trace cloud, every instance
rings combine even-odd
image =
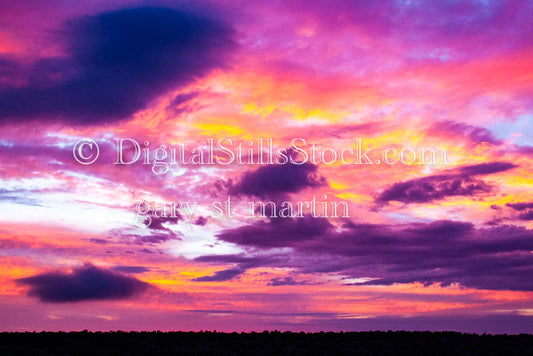
[[[457,170],[460,174],[467,175],[487,175],[506,171],[517,167],[516,165],[508,162],[492,162],[490,163],[484,163],[475,165],[465,166],[457,168]]]
[[[123,228],[125,229],[118,228],[110,230],[111,237],[117,239],[119,243],[138,245],[150,245],[163,243],[172,240],[181,240],[177,233],[163,226],[154,228],[142,228],[138,234],[139,228]],[[166,218],[161,218],[164,223]]]
[[[294,193],[309,187],[316,187],[326,185],[326,179],[317,175],[318,166],[307,162],[302,164],[294,164],[290,163],[277,165],[277,164],[263,166],[253,171],[245,172],[241,177],[240,181],[230,188],[231,194],[241,194],[263,198],[269,196],[277,196],[289,193]]]
[[[523,211],[527,209],[533,209],[533,202],[520,202],[516,203],[507,203],[506,206],[510,207],[515,210],[518,211]]]
[[[397,201],[407,203],[425,203],[444,199],[450,196],[473,196],[490,192],[493,188],[482,180],[474,177],[481,175],[487,175],[506,171],[517,166],[507,162],[493,162],[461,167],[453,170],[447,171],[442,174],[413,179],[408,181],[395,183],[378,195],[376,202],[381,203],[392,201]]]
[[[519,214],[518,218],[521,220],[526,220],[524,221],[533,220],[533,209],[531,210],[529,210],[523,213]]]
[[[134,273],[132,274],[140,273],[149,272],[150,268],[142,266],[129,266],[119,265],[112,268],[115,271],[125,273]]]
[[[304,19],[312,18],[315,24],[320,24],[329,31],[352,29],[362,32],[374,38],[384,38],[391,42],[400,42],[414,49],[412,52],[421,52],[426,49],[425,55],[430,58],[436,48],[458,52],[464,56],[489,56],[498,53],[528,48],[527,36],[532,30],[531,21],[527,21],[533,12],[533,7],[530,2],[524,0],[498,1],[441,1],[437,3],[421,1],[400,1],[390,0],[380,1],[378,5],[362,0],[349,1],[336,0],[326,3],[315,0],[296,0],[285,6]]]
[[[176,211],[171,211],[176,217],[167,216],[163,216],[159,217],[155,216],[154,210],[150,210],[150,211],[143,215],[151,217],[150,224],[146,227],[152,230],[158,230],[174,233],[168,228],[162,225],[165,223],[174,224],[178,224],[180,220],[184,220],[180,213]]]
[[[207,224],[208,220],[208,218],[203,216],[199,216],[194,222],[195,225],[204,226]]]
[[[394,184],[379,195],[376,201],[381,202],[397,201],[407,203],[425,203],[437,200],[441,200],[449,196],[472,196],[477,194],[490,192],[491,188],[487,184],[480,180],[464,179],[460,177],[448,176],[432,176],[430,177],[422,178]]]
[[[13,59],[3,56],[0,59],[0,88],[12,86],[21,85],[25,81],[24,66],[20,63]]]
[[[506,206],[510,207],[515,210],[521,212],[518,216],[518,219],[526,221],[533,220],[533,202],[518,202],[516,203],[507,203]]]
[[[276,286],[297,285],[303,285],[310,284],[306,281],[304,281],[298,282],[291,277],[287,277],[283,277],[285,278],[278,277],[272,278],[267,284],[267,285],[272,286]]]
[[[41,60],[31,67],[29,76],[36,79],[29,81],[27,85],[0,89],[0,122],[9,120],[24,121],[36,118],[47,120],[60,119],[74,124],[91,125],[124,119],[147,105],[151,100],[171,89],[184,85],[205,74],[212,69],[223,66],[227,55],[235,46],[232,29],[220,21],[186,12],[167,8],[142,7],[121,10],[83,17],[69,22],[63,34],[68,52],[66,58]]]
[[[346,223],[340,227],[324,227],[330,223],[319,218],[298,225],[294,218],[282,223],[255,223],[251,225],[223,231],[219,236],[221,240],[232,242],[244,247],[255,247],[249,252],[257,255],[247,257],[248,261],[255,261],[253,265],[239,264],[240,269],[263,266],[292,269],[304,274],[331,273],[361,279],[354,284],[369,285],[388,285],[396,283],[413,283],[449,285],[456,284],[472,288],[495,290],[516,290],[533,291],[533,284],[529,277],[533,272],[533,257],[530,252],[533,248],[533,231],[515,225],[498,225],[485,228],[476,228],[473,224],[466,222],[443,220],[426,223],[412,223],[399,225]],[[226,257],[218,262],[236,263],[240,261]],[[290,252],[280,252],[279,248],[291,248]],[[263,256],[266,251],[270,254],[268,260]]]
[[[110,243],[110,241],[108,240],[97,238],[91,238],[87,240],[89,241],[89,242],[100,245],[105,245]]]
[[[197,262],[219,264],[233,264],[234,266],[228,269],[217,271],[213,276],[204,276],[193,279],[191,281],[204,282],[220,282],[230,280],[236,278],[250,268],[267,265],[269,261],[266,256],[256,256],[250,257],[242,255],[207,255],[198,257],[193,260]],[[270,262],[274,262],[271,259]]]
[[[198,96],[199,92],[191,92],[189,93],[185,93],[176,95],[167,106],[172,107],[183,105],[182,104]]]
[[[443,136],[451,137],[455,140],[459,138],[467,141],[467,144],[472,144],[476,145],[484,143],[488,143],[494,145],[500,145],[503,141],[496,139],[496,138],[491,131],[485,128],[471,125],[464,123],[447,120],[448,121],[438,121],[432,124],[428,132],[429,135],[438,136]]]
[[[467,287],[500,290],[533,290],[533,285],[527,277],[533,270],[533,258],[529,252],[533,247],[533,232],[520,227],[509,225],[498,226],[486,229],[475,229],[471,223],[448,221],[437,221],[429,224],[412,224],[405,226],[356,226],[339,235],[335,240],[341,247],[319,244],[311,247],[314,252],[318,248],[339,256],[344,256],[345,261],[341,269],[352,277],[363,277],[371,279],[357,284],[376,285],[388,285],[396,283],[409,283],[418,282],[428,285],[437,283],[445,286],[457,283]]]
[[[29,286],[28,296],[39,298],[42,302],[60,303],[65,302],[76,302],[90,300],[110,300],[130,298],[147,290],[150,285],[146,283],[129,276],[115,273],[86,263],[83,267],[75,269],[70,273],[54,272],[50,272],[15,280],[19,284]]]
[[[235,267],[235,268],[226,269],[226,270],[217,271],[214,275],[210,276],[204,276],[193,279],[192,280],[192,281],[203,282],[218,282],[227,281],[232,279],[245,272],[245,269],[239,267]]]
[[[223,231],[216,237],[220,240],[240,245],[267,248],[294,246],[326,234],[334,229],[333,225],[325,218],[313,218],[309,215],[302,218],[273,218],[266,221],[258,221],[253,224]]]

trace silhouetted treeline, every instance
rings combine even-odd
[[[271,331],[244,333],[195,332],[83,332],[56,332],[0,333],[0,355],[78,355],[82,354],[99,355],[172,355],[188,354],[193,355],[239,355],[243,354],[266,355],[428,355],[533,355],[533,335],[528,334],[514,335],[488,335],[464,334],[453,332],[339,332],[300,333]]]

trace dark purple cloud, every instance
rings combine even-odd
[[[167,216],[156,217],[153,210],[148,211],[150,212],[143,214],[151,217],[151,223],[146,227],[152,230],[159,230],[168,232],[173,234],[172,230],[162,225],[165,223],[172,224],[178,224],[180,220],[184,220],[180,213],[176,211],[171,212],[175,215],[175,217]]]
[[[186,103],[192,99],[196,98],[199,94],[198,92],[192,92],[188,93],[185,93],[176,95],[170,102],[167,107],[167,109],[172,110],[179,110],[182,105]]]
[[[455,138],[456,139],[461,138],[467,141],[467,142],[475,145],[483,143],[489,143],[493,145],[498,145],[502,143],[502,141],[497,139],[491,131],[485,128],[454,121],[438,121],[433,124],[427,132],[431,135],[440,135],[444,133]]]
[[[260,259],[256,257],[250,257],[240,254],[238,255],[234,254],[229,255],[209,255],[199,256],[193,260],[197,262],[218,263],[230,263],[252,265],[260,265],[265,262],[267,262],[265,258]]]
[[[284,278],[278,277],[272,278],[267,284],[267,285],[272,286],[278,286],[297,285],[305,285],[309,284],[308,281],[303,281],[299,282],[293,279],[295,278],[289,276]]]
[[[204,226],[207,224],[208,220],[208,218],[203,216],[199,216],[194,222],[195,225]]]
[[[190,101],[198,96],[200,92],[192,92],[186,93],[179,94],[173,98],[167,106],[166,110],[168,114],[175,117],[179,116],[184,113],[188,113],[196,111],[201,109],[204,105],[197,102],[190,103]]]
[[[172,101],[167,106],[172,107],[179,106],[188,101],[198,96],[199,92],[192,92],[188,93],[180,94],[176,96],[172,99]]]
[[[253,265],[238,264],[240,269],[264,266],[296,269],[299,273],[334,273],[355,278],[368,278],[356,284],[388,285],[395,283],[408,283],[439,284],[446,286],[456,283],[467,287],[497,290],[518,290],[533,291],[533,283],[529,277],[533,271],[533,231],[513,225],[499,225],[486,228],[476,228],[472,223],[443,220],[430,223],[414,223],[399,225],[382,225],[347,223],[340,228],[334,228],[324,219],[316,218],[300,224],[297,217],[281,222],[255,223],[251,225],[223,231],[217,238],[249,248],[254,246],[258,258]],[[291,248],[293,252],[276,252],[273,248]],[[240,261],[222,259],[217,262],[236,263]],[[264,251],[271,253],[268,259],[264,259]]]
[[[407,203],[425,203],[437,200],[441,200],[451,196],[474,196],[490,192],[493,188],[475,176],[487,175],[502,172],[516,167],[516,165],[506,162],[493,162],[461,167],[452,170],[446,171],[442,174],[413,179],[408,181],[395,183],[378,195],[376,202],[381,203],[385,203],[391,201],[397,201]]]
[[[454,222],[446,220],[440,220],[428,224],[422,225],[417,224],[412,227],[408,227],[404,230],[413,234],[413,235],[422,237],[431,236],[435,239],[453,239],[454,237],[463,235],[471,233],[475,230],[473,224],[466,222]]]
[[[518,216],[518,219],[526,221],[533,220],[533,202],[519,202],[517,203],[507,203],[506,206],[510,207],[515,210],[521,212]]]
[[[218,282],[227,281],[233,279],[247,270],[244,269],[239,267],[235,267],[235,268],[226,269],[226,270],[217,271],[214,275],[210,276],[204,276],[193,279],[192,280],[192,281],[203,282]]]
[[[223,65],[228,54],[235,46],[232,28],[215,19],[168,8],[143,7],[126,9],[79,18],[68,23],[63,35],[67,44],[67,58],[41,60],[33,65],[28,76],[32,79],[24,86],[3,87],[0,91],[0,122],[12,119],[20,121],[37,118],[47,120],[60,119],[71,123],[87,125],[123,119],[143,108],[152,100],[166,91],[188,83],[212,69]],[[4,61],[4,67],[14,65]]]
[[[172,240],[181,240],[177,233],[163,226],[157,227],[155,228],[144,228],[140,227],[120,229],[111,229],[108,243],[109,242],[117,242],[130,245],[152,245],[166,242]],[[161,218],[163,222],[168,218]],[[170,218],[175,220],[177,218]]]
[[[124,234],[120,236],[121,242],[133,244],[142,245],[148,244],[150,245],[157,244],[172,240],[181,240],[174,232],[169,230],[169,232],[152,233],[148,235],[130,234]]]
[[[0,89],[6,87],[21,85],[27,80],[24,65],[20,63],[12,58],[4,57],[0,57]]]
[[[533,202],[520,202],[516,203],[507,203],[506,206],[510,207],[515,210],[518,211],[523,211],[527,209],[533,209]]]
[[[76,302],[90,300],[112,300],[129,298],[146,291],[150,285],[146,283],[129,276],[112,272],[86,263],[84,266],[73,270],[71,273],[55,272],[50,272],[16,280],[18,284],[29,286],[28,295],[39,299],[44,302],[60,303],[63,302]]]
[[[191,281],[204,282],[219,282],[233,279],[244,273],[247,269],[266,265],[275,261],[275,259],[270,259],[263,256],[254,256],[250,257],[242,255],[204,255],[206,256],[201,256],[194,259],[195,262],[199,262],[215,264],[230,264],[235,265],[228,269],[217,271],[213,276],[204,276],[193,279]]]
[[[91,238],[87,240],[89,241],[89,242],[100,245],[105,245],[110,243],[112,241],[98,238]]]
[[[518,218],[521,220],[530,221],[528,220],[533,220],[533,209],[531,210],[529,210],[523,213],[519,214]]]
[[[439,175],[415,179],[408,181],[396,183],[381,193],[376,200],[380,203],[392,201],[397,201],[407,203],[425,203],[437,200],[441,200],[449,196],[473,196],[482,193],[486,193],[491,191],[491,187],[482,181],[470,178],[465,178],[457,176],[451,176]]]
[[[373,279],[359,284],[384,284],[420,282],[426,284],[440,283],[445,286],[455,283],[474,288],[505,290],[533,290],[533,284],[526,275],[533,273],[533,257],[529,252],[533,247],[533,232],[517,226],[498,226],[490,228],[475,229],[472,224],[452,221],[437,221],[429,224],[413,224],[405,226],[355,226],[335,237],[330,237],[308,247],[310,252],[327,251],[345,259],[344,272],[353,277],[367,277]],[[328,242],[335,241],[335,245]]]
[[[253,224],[240,227],[224,231],[218,235],[218,239],[240,245],[267,248],[293,246],[326,234],[334,228],[328,220],[324,218],[313,218],[309,215],[302,218],[273,218],[266,221],[258,221]]]
[[[456,169],[460,174],[469,176],[480,175],[487,175],[506,171],[517,167],[517,165],[507,162],[493,162],[489,163],[485,163],[460,167]]]
[[[123,273],[132,273],[134,274],[148,272],[150,271],[150,268],[142,266],[131,266],[119,265],[112,268],[115,271]]]
[[[306,162],[301,164],[276,164],[263,166],[253,171],[245,172],[237,183],[230,188],[230,194],[241,194],[263,198],[269,196],[275,196],[297,192],[306,188],[321,186],[326,184],[325,178],[319,176],[317,172],[318,167],[310,163]]]

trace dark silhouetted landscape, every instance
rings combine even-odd
[[[80,332],[47,332],[1,333],[0,354],[5,355],[76,355],[80,354],[103,355],[236,355],[246,354],[261,355],[427,355],[533,355],[533,334],[510,335],[489,335],[465,334],[454,332],[394,332],[390,331],[354,332],[329,332],[307,333],[269,331],[245,333],[193,332],[93,332],[84,331]]]

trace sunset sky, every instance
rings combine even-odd
[[[533,332],[533,2],[526,0],[419,1],[415,0],[353,1],[155,1],[4,1],[0,5],[0,330],[217,330],[221,331],[432,330],[502,333]],[[435,161],[421,160],[420,152],[433,152]],[[262,217],[259,202],[267,204]],[[350,162],[339,160],[343,151]],[[311,212],[313,199],[319,210]]]

